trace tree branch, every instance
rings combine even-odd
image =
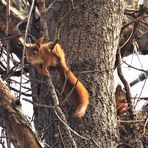
[[[121,55],[120,50],[118,50],[117,55],[117,64],[118,62],[117,69],[118,75],[124,85],[126,93],[126,97],[129,108],[129,112],[130,116],[129,114],[130,119],[134,120],[132,119],[134,119],[133,108],[131,100],[132,96],[131,97],[130,87],[127,81],[123,75],[121,65]]]
[[[16,138],[16,139],[19,144],[21,148],[41,148],[41,146],[37,138],[33,132],[28,121],[22,114],[14,105],[14,98],[10,92],[10,90],[2,80],[0,78],[0,117],[5,124],[7,131],[8,129],[9,134]]]

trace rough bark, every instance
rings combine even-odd
[[[97,1],[85,2],[82,6],[80,0],[79,3],[74,3],[75,10],[71,11],[71,4],[69,3],[64,5],[63,9],[67,10],[66,12],[67,16],[60,25],[60,36],[61,42],[65,49],[69,60],[69,63],[75,71],[77,75],[84,71],[90,71],[90,73],[84,73],[78,76],[86,83],[88,89],[91,94],[90,101],[91,103],[85,118],[81,121],[74,120],[69,114],[69,118],[71,126],[83,135],[87,135],[90,139],[89,141],[83,140],[77,137],[76,140],[80,145],[80,147],[110,147],[114,147],[116,142],[117,133],[116,128],[116,120],[114,104],[114,98],[113,91],[114,93],[113,74],[113,70],[115,57],[118,41],[118,37],[120,29],[121,23],[121,14],[118,3],[117,5],[112,3],[111,1]]]
[[[69,103],[62,104],[64,97],[60,97],[61,106],[65,113],[70,126],[81,135],[72,134],[76,142],[81,148],[86,147],[92,148],[97,147],[115,147],[118,136],[116,115],[114,95],[114,79],[113,77],[115,57],[118,43],[120,30],[122,19],[122,9],[123,7],[120,1],[116,2],[110,0],[100,1],[96,0],[88,1],[79,1],[64,1],[63,3],[59,3],[49,12],[48,21],[50,39],[52,40],[58,36],[61,44],[65,50],[69,64],[74,72],[87,87],[90,93],[90,104],[85,117],[81,120],[76,119],[72,116],[73,108]],[[41,134],[46,140],[50,146],[63,147],[61,146],[72,147],[67,140],[64,133],[60,132],[63,126],[59,119],[54,114],[53,110],[49,110],[43,109],[42,112],[36,109],[36,121],[37,131],[45,131]],[[39,78],[43,83],[36,83],[35,80],[32,84],[34,100],[43,102],[53,106],[52,98],[49,98],[49,87],[45,81],[48,81],[44,78]],[[53,77],[57,77],[57,73]]]
[[[11,93],[9,89],[4,82],[0,79],[0,117],[1,121],[3,121],[8,133],[9,133],[10,138],[14,139],[15,138],[19,144],[20,147],[23,148],[41,148],[41,146],[38,140],[30,127],[30,125],[28,121],[27,120],[18,109],[14,107],[14,98]]]

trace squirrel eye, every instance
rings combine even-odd
[[[36,55],[37,53],[37,51],[33,51],[33,54]]]

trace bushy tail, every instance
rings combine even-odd
[[[86,88],[85,87],[72,72],[72,71],[69,70],[68,66],[64,63],[62,63],[61,66],[64,71],[66,74],[68,81],[68,82],[72,88],[75,87],[75,91],[74,92],[78,94],[74,95],[79,97],[77,98],[73,98],[73,101],[76,101],[74,102],[76,105],[76,109],[74,113],[74,117],[81,118],[85,115],[87,107],[88,107],[89,103],[89,94]]]
[[[78,118],[82,118],[84,116],[89,103],[89,94],[86,88],[85,87],[72,72],[68,67],[66,63],[66,61],[64,51],[59,44],[55,44],[57,45],[55,46],[53,52],[59,59],[60,73],[63,84],[65,80],[65,75],[66,73],[67,81],[68,79],[66,86],[68,88],[65,88],[65,92],[68,93],[70,93],[67,91],[71,91],[72,88],[75,87],[75,89],[73,93],[73,95],[71,95],[72,100],[75,105],[76,105],[76,109],[74,113],[74,116]]]

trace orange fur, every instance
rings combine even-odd
[[[59,44],[57,44],[55,45],[53,50],[50,49],[50,43],[43,43],[43,38],[40,38],[37,42],[36,44],[25,44],[28,49],[26,53],[28,61],[34,65],[39,73],[45,75],[49,76],[48,69],[49,66],[54,66],[58,67],[58,68],[61,78],[63,84],[65,80],[65,73],[68,80],[64,91],[67,95],[73,87],[75,87],[74,91],[71,96],[71,98],[73,102],[76,106],[76,109],[74,113],[74,116],[78,118],[82,118],[84,116],[89,103],[89,94],[86,88],[85,87],[72,72],[68,67],[66,63],[64,51]],[[41,66],[42,64],[42,68]]]
[[[60,69],[59,70],[61,77],[63,79],[62,82],[63,85],[66,79],[66,77],[68,81],[66,87],[64,91],[65,91],[67,95],[73,87],[75,87],[74,91],[71,96],[71,98],[74,104],[77,106],[75,111],[74,114],[75,117],[82,118],[84,116],[89,103],[89,94],[86,88],[85,87],[78,79],[69,68],[66,63],[65,59],[65,55],[63,50],[59,44],[56,44],[54,48],[53,53],[58,57],[60,61],[59,66]]]
[[[37,71],[41,74],[49,76],[48,69],[48,67],[52,65],[53,67],[56,63],[55,64],[56,60],[55,58],[56,58],[53,54],[50,48],[49,47],[49,43],[43,43],[44,38],[43,37],[39,39],[36,44],[28,44],[24,42],[25,41],[21,38],[18,39],[21,41],[24,45],[25,43],[26,48],[27,48],[26,51],[27,60],[36,67]]]
[[[115,97],[116,98],[117,112],[118,115],[122,115],[124,113],[128,111],[128,105],[126,101],[126,95],[125,90],[124,92],[120,85],[119,84],[116,88]]]

